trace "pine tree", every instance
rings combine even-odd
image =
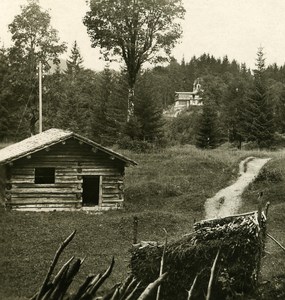
[[[122,136],[125,128],[127,117],[127,95],[128,91],[126,88],[128,84],[127,79],[124,72],[117,72],[110,70],[109,65],[107,65],[102,73],[100,72],[98,80],[99,84],[99,90],[97,94],[97,98],[93,108],[92,117],[92,138],[102,144],[107,146],[115,144]]]
[[[196,141],[195,143],[198,148],[207,149],[211,149],[215,148],[219,145],[220,141],[220,134],[218,121],[218,117],[216,105],[211,99],[204,99],[203,103],[202,113],[198,122],[198,126],[196,136]]]
[[[252,81],[247,73],[240,72],[240,74],[235,76],[231,78],[229,82],[226,90],[224,94],[221,118],[224,126],[224,131],[228,133],[228,141],[236,144],[239,149],[240,149],[245,138],[243,131],[244,121],[244,113],[246,106],[246,98]]]
[[[247,101],[245,114],[244,118],[245,120],[244,133],[248,141],[255,142],[259,148],[264,148],[268,147],[273,144],[274,138],[274,122],[273,115],[272,104],[268,98],[267,90],[267,86],[265,74],[265,60],[263,50],[262,48],[258,48],[256,63],[256,68],[254,71],[254,89],[249,97]]]
[[[83,65],[83,59],[80,52],[79,48],[76,41],[75,40],[71,50],[71,54],[69,58],[66,62],[67,64],[67,68],[66,73],[69,74],[74,75],[78,73],[79,71],[83,69],[82,63]]]
[[[135,96],[135,106],[134,117],[130,124],[129,124],[127,133],[131,138],[151,142],[159,141],[162,136],[162,128],[163,124],[162,119],[162,104],[157,102],[156,98],[154,96],[155,94],[153,89],[157,88],[152,85],[152,76],[151,72],[145,72],[138,81],[137,88],[137,92]]]
[[[127,77],[125,71],[113,73],[112,92],[110,100],[107,111],[108,140],[109,145],[117,143],[125,134],[128,107],[127,96],[128,90],[127,88],[128,84]]]
[[[92,127],[93,137],[96,141],[102,144],[106,144],[108,140],[107,116],[107,111],[111,100],[113,81],[113,77],[112,72],[108,64],[104,69],[104,70],[101,74],[100,79],[98,99],[94,107]]]

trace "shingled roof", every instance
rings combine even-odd
[[[137,165],[136,162],[122,155],[99,144],[77,134],[70,131],[66,130],[57,129],[53,128],[25,139],[19,142],[6,147],[0,150],[0,164],[3,165],[31,154],[68,139],[72,137],[92,146],[106,153],[111,155],[120,160],[133,165]]]

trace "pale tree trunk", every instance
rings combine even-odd
[[[130,87],[128,93],[128,109],[127,118],[127,122],[131,121],[130,120],[134,115],[134,87]]]

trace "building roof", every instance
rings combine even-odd
[[[41,150],[58,143],[66,140],[72,137],[92,146],[120,160],[133,165],[137,165],[136,162],[116,152],[88,139],[70,131],[66,130],[57,129],[53,128],[25,139],[19,142],[6,147],[0,150],[0,164],[6,164]]]

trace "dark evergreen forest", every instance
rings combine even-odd
[[[184,60],[177,62],[173,57],[167,66],[160,66],[140,72],[135,90],[135,117],[127,123],[127,77],[124,69],[117,71],[111,70],[107,64],[105,70],[98,72],[84,68],[78,45],[74,43],[67,65],[64,70],[55,64],[52,71],[46,71],[43,80],[43,130],[54,127],[72,130],[105,145],[112,145],[118,143],[122,146],[136,147],[139,142],[157,145],[193,143],[202,148],[213,148],[224,142],[231,142],[239,148],[243,142],[255,142],[258,147],[267,147],[274,144],[274,139],[285,132],[285,66],[270,65],[266,67],[261,48],[258,53],[256,63],[256,70],[251,71],[246,66],[235,61],[229,61],[227,57],[216,58],[208,54],[192,58],[188,63]],[[37,107],[38,89],[37,71],[32,76],[27,72],[13,68],[14,61],[10,50],[2,48],[0,55],[0,110],[1,114],[0,125],[0,140],[17,140],[30,136],[33,126],[37,129],[38,105]],[[176,118],[165,118],[162,112],[174,104],[175,91],[192,91],[193,82],[199,77],[202,83],[203,107],[191,107]]]

